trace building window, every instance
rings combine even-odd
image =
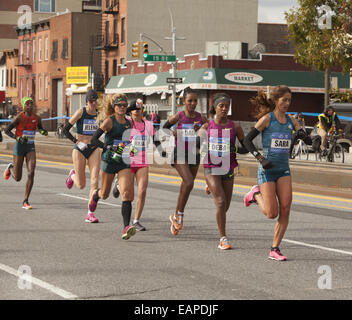
[[[125,58],[120,58],[120,64],[123,65],[125,64]]]
[[[41,36],[38,40],[38,61],[43,61],[41,60],[42,52],[42,41]]]
[[[6,86],[9,86],[9,80],[8,82],[9,78],[8,73],[8,69],[6,69]]]
[[[34,4],[35,12],[55,12],[56,10],[55,0],[34,0]]]
[[[125,41],[125,18],[122,18],[121,21],[121,43],[124,43]]]
[[[4,87],[4,70],[2,70],[1,73],[2,73],[1,76],[1,87]]]
[[[113,29],[113,42],[116,44],[118,42],[118,38],[117,25],[117,19],[114,20]]]
[[[68,39],[63,39],[63,45],[61,57],[63,59],[68,59]]]
[[[109,25],[109,21],[106,21],[105,24],[105,45],[108,45],[110,41],[109,36],[109,30],[110,26]]]
[[[27,39],[26,42],[26,64],[30,63],[29,62],[30,50],[30,39]]]
[[[44,77],[44,99],[47,100],[48,98],[48,77],[47,73]]]
[[[22,101],[23,95],[23,77],[21,77],[20,80],[20,98]]]
[[[115,58],[113,61],[113,74],[111,75],[116,76],[117,74],[117,61]]]
[[[15,67],[14,72],[14,82],[13,87],[16,88],[17,84],[17,70]]]
[[[109,62],[107,59],[105,62],[105,84],[107,84],[109,80]]]
[[[38,74],[38,100],[41,100],[41,90],[42,92],[41,87],[41,74]]]
[[[35,63],[35,38],[33,38],[32,41],[32,63]]]
[[[23,59],[24,51],[23,53],[24,47],[23,40],[21,40],[20,43],[20,65],[24,64],[23,63]]]
[[[57,60],[58,56],[58,42],[59,41],[55,40],[52,43],[52,47],[51,60]]]
[[[11,68],[10,73],[10,87],[13,87],[13,71]]]
[[[26,81],[26,96],[29,97],[29,76],[27,76]]]
[[[110,6],[110,0],[106,0],[106,8],[108,9]]]
[[[45,39],[44,48],[44,60],[47,61],[48,59],[48,38],[46,35]]]

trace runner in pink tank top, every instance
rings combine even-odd
[[[240,125],[235,125],[233,121],[229,120],[227,116],[230,108],[231,98],[226,94],[216,94],[213,98],[213,109],[216,113],[216,119],[209,122],[209,124],[204,124],[200,131],[202,146],[205,146],[205,156],[203,160],[204,174],[207,184],[213,196],[216,207],[216,219],[220,236],[218,248],[224,250],[232,248],[226,235],[226,213],[228,210],[231,202],[234,182],[234,170],[238,165],[236,158],[236,136],[242,144],[244,138],[244,134]],[[247,151],[242,147],[239,153],[247,153]]]
[[[170,117],[163,127],[165,129],[170,129],[173,125],[177,125],[176,130],[174,133],[175,139],[174,160],[173,166],[181,177],[182,181],[176,207],[175,213],[171,214],[169,217],[171,224],[170,230],[173,235],[177,235],[183,227],[183,221],[184,211],[187,201],[192,190],[199,166],[200,160],[199,148],[197,148],[197,139],[198,131],[203,124],[208,122],[207,121],[206,117],[195,111],[197,105],[198,99],[197,93],[193,90],[187,87],[184,91],[185,110],[178,113]]]

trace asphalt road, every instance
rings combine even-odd
[[[87,209],[88,190],[66,189],[65,180],[72,165],[61,163],[38,161],[34,186],[30,200],[34,210],[26,211],[21,208],[26,174],[21,182],[17,183],[12,179],[5,181],[2,174],[11,157],[4,155],[0,157],[1,222],[0,227],[0,299],[70,299],[185,300],[300,299],[352,299],[352,237],[352,200],[304,193],[295,193],[290,223],[280,250],[289,258],[287,262],[277,262],[268,259],[275,222],[265,218],[256,205],[244,208],[242,198],[250,187],[235,184],[233,199],[227,217],[227,233],[234,250],[222,251],[217,248],[219,238],[215,218],[215,208],[212,197],[204,194],[204,181],[197,180],[185,212],[184,228],[176,237],[171,234],[168,217],[174,210],[178,193],[179,178],[151,173],[147,198],[141,222],[148,228],[147,232],[139,232],[128,241],[121,240],[122,220],[120,210],[121,200],[111,197],[99,203],[96,213],[101,222],[97,224],[88,224],[84,222]],[[32,276],[31,283],[26,279],[24,271]]]

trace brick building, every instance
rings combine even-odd
[[[99,66],[101,59],[99,53],[92,50],[90,37],[101,23],[101,15],[94,13],[66,13],[32,24],[31,29],[17,29],[19,46],[18,57],[18,98],[31,95],[35,98],[37,113],[43,117],[60,117],[69,113],[68,99],[65,93],[69,86],[66,82],[66,68],[73,66]],[[56,129],[56,121],[50,121],[45,123],[50,130]]]
[[[2,111],[0,111],[5,117],[16,114],[19,104],[18,93],[18,49],[13,49],[11,50],[2,50],[3,56],[5,60],[5,71],[4,69],[5,77],[5,105],[2,106]]]

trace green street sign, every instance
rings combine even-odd
[[[144,57],[144,61],[161,62],[176,62],[176,56],[174,55],[149,55],[145,54]]]

